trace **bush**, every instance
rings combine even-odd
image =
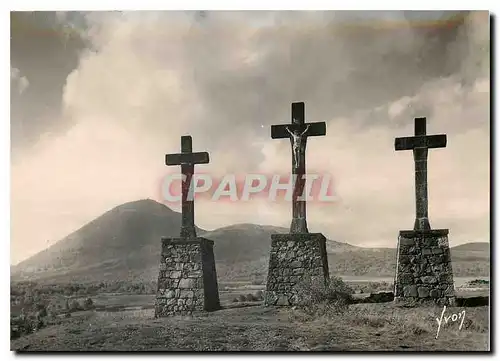
[[[489,285],[489,281],[488,280],[478,279],[474,279],[476,280],[469,281],[464,285],[467,287],[478,287],[485,286]]]
[[[238,298],[239,302],[244,302],[246,301],[246,297],[243,295],[239,295]]]
[[[66,304],[66,311],[69,313],[82,310],[82,308],[77,300],[68,301],[67,299]]]
[[[263,300],[264,298],[264,296],[263,291],[260,290],[256,292],[255,296],[257,300]]]
[[[87,298],[83,303],[83,309],[86,310],[94,309],[95,307],[92,299],[91,298]]]
[[[47,306],[46,306],[43,304],[37,304],[36,307],[36,309],[38,317],[47,317],[48,313],[47,310]]]
[[[320,315],[337,314],[345,311],[353,301],[352,295],[353,291],[340,277],[331,277],[327,285],[324,284],[323,281],[317,278],[305,277],[296,287],[298,302],[298,307],[310,315]]]
[[[23,309],[19,315],[11,315],[10,326],[11,324],[11,339],[15,339],[20,337],[23,335],[32,333],[42,328],[46,325],[46,321],[47,313],[46,308],[43,304],[42,306],[37,306],[38,310],[34,312],[27,312]]]
[[[246,300],[250,302],[257,301],[256,297],[252,294],[247,294],[246,296]]]

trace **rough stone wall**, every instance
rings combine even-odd
[[[327,284],[329,277],[328,264],[326,250],[326,239],[321,233],[308,233],[306,234],[275,234],[271,236],[272,240],[265,297],[265,305],[270,306],[274,305],[285,306],[297,304],[300,299],[300,295],[296,294],[294,286],[305,276],[309,276],[322,279]]]
[[[196,311],[212,311],[220,308],[214,257],[213,250],[213,241],[199,237],[192,240],[188,240],[177,238],[162,238],[162,249],[159,269],[158,286],[155,307],[155,317],[161,317],[177,315],[189,315]]]
[[[420,231],[400,231],[398,243],[398,249],[395,282],[395,302],[446,305],[451,306],[455,304],[455,297],[454,284],[447,229],[440,230]]]

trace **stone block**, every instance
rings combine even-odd
[[[194,292],[190,290],[181,290],[180,293],[180,299],[187,298],[193,298],[194,296]]]
[[[453,285],[445,285],[446,287],[443,292],[444,297],[445,296],[449,296],[451,297],[455,296],[455,292],[454,287]]]
[[[172,238],[162,238],[161,264],[158,280],[158,289],[155,307],[155,317],[163,317],[192,314],[193,311],[212,311],[220,309],[220,305],[213,247],[213,241],[200,237],[192,239]]]
[[[178,287],[181,289],[189,289],[194,288],[195,284],[195,279],[189,278],[183,278],[181,279],[180,279]]]
[[[171,271],[170,274],[170,278],[175,279],[181,278],[181,271]]]
[[[432,253],[432,249],[427,248],[423,248],[425,249],[422,249],[422,255],[426,256],[427,255],[431,255]]]
[[[266,306],[282,305],[287,306],[296,304],[298,299],[295,295],[295,286],[305,277],[316,277],[325,284],[329,278],[328,263],[326,251],[326,239],[321,233],[304,233],[302,234],[275,234],[271,235],[271,248],[267,282],[264,302]]]
[[[448,240],[448,229],[441,230],[415,231],[400,231],[398,245],[398,258],[395,279],[395,300],[402,302],[409,302],[417,304],[422,304],[433,303],[438,305],[449,304],[454,296],[453,281],[453,274],[451,264]],[[410,253],[407,247],[411,246],[415,251]],[[407,267],[409,262],[412,267]]]
[[[412,238],[405,237],[401,239],[399,244],[402,246],[413,246],[415,244],[415,240],[416,239]]]
[[[418,296],[417,287],[416,285],[408,285],[403,287],[403,293],[404,297],[416,297]]]
[[[412,283],[414,278],[412,274],[410,273],[400,273],[397,282],[403,284],[407,284]]]
[[[436,277],[432,276],[422,276],[421,279],[422,283],[428,284],[432,284],[437,283],[437,281]]]
[[[442,283],[453,283],[453,275],[448,272],[447,273],[443,273],[439,275],[439,282]]]
[[[281,294],[283,295],[278,296],[278,297],[277,301],[275,305],[278,306],[288,306],[290,305],[288,300],[288,296]]]
[[[420,286],[422,287],[418,287],[418,297],[421,298],[425,298],[429,297],[429,289],[428,287]]]
[[[430,297],[435,299],[440,298],[442,293],[441,292],[439,289],[432,289],[429,294]]]

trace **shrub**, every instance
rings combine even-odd
[[[35,300],[32,294],[27,294],[24,296],[23,303],[24,305],[28,306],[32,306],[34,304]]]
[[[488,280],[478,279],[474,279],[476,280],[468,281],[465,285],[465,287],[478,287],[485,286],[489,285],[489,281]]]
[[[47,310],[47,306],[43,304],[37,304],[36,306],[37,316],[40,317],[47,317],[48,313]]]
[[[67,310],[69,313],[81,310],[82,308],[77,300],[72,300],[71,302],[67,302],[66,305],[67,306]]]
[[[250,302],[257,301],[256,297],[252,294],[247,294],[246,296],[246,300]]]
[[[231,301],[234,303],[235,303],[239,302],[238,298],[235,298]]]
[[[264,296],[263,291],[260,290],[256,292],[255,296],[257,300],[263,300],[264,298]]]
[[[11,324],[11,339],[15,339],[20,337],[23,335],[32,333],[42,328],[46,325],[46,319],[47,315],[46,308],[43,304],[42,306],[37,306],[38,311],[34,312],[28,313],[23,309],[19,315],[11,315],[10,326]]]
[[[92,299],[91,298],[87,298],[83,303],[83,309],[86,310],[94,309],[95,307]]]
[[[246,301],[246,297],[244,295],[240,295],[238,296],[239,302],[244,302]]]
[[[340,277],[331,277],[327,285],[324,284],[323,281],[317,278],[305,277],[296,287],[298,301],[298,307],[310,315],[320,315],[337,314],[346,310],[353,301],[352,295],[353,291]]]

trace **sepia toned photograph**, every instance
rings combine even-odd
[[[489,11],[192,10],[130,11],[10,11],[10,350],[17,354],[60,351],[197,352],[491,352],[490,263],[492,163],[490,49],[493,19]]]

